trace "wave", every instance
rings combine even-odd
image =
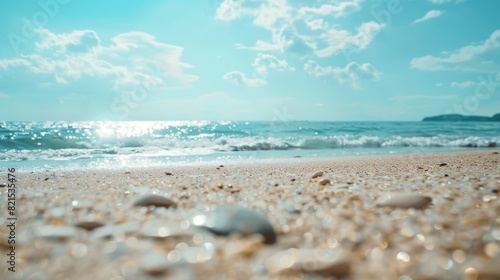
[[[499,123],[446,123],[400,122],[238,122],[183,121],[181,122],[0,122],[0,161],[36,160],[41,159],[59,160],[104,157],[135,156],[153,157],[158,156],[192,156],[223,153],[236,154],[247,151],[322,150],[355,149],[439,148],[496,147],[500,145]]]
[[[118,139],[103,141],[82,141],[82,139],[43,139],[29,140],[25,139],[6,141],[0,150],[0,161],[44,159],[71,159],[127,155],[150,156],[180,156],[203,155],[215,153],[226,153],[246,151],[312,150],[368,148],[391,148],[412,147],[437,148],[441,147],[456,148],[478,147],[476,148],[496,147],[500,145],[500,137],[454,136],[447,135],[410,137],[394,136],[375,136],[344,134],[346,135],[286,137],[282,138],[255,136],[232,137],[207,135],[180,140],[176,138],[144,138],[132,137],[124,139]]]

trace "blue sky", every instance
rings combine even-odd
[[[0,120],[311,120],[351,121],[360,120],[419,120],[425,116],[446,113],[458,113],[474,115],[491,115],[500,111],[500,21],[498,17],[500,2],[493,0],[421,0],[211,0],[189,1],[99,1],[63,0],[18,1],[10,0],[0,2]]]

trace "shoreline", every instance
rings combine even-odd
[[[10,164],[4,164],[3,168],[15,167],[24,168],[19,172],[42,172],[42,170],[56,170],[60,172],[85,170],[90,171],[119,171],[123,169],[157,169],[165,167],[169,168],[186,167],[199,167],[224,164],[238,165],[265,164],[285,164],[292,162],[299,164],[303,162],[318,162],[334,160],[364,159],[368,158],[381,157],[381,158],[390,157],[416,158],[436,155],[459,154],[491,152],[500,151],[500,148],[473,148],[462,150],[439,150],[415,152],[377,153],[367,154],[349,154],[327,155],[303,156],[295,155],[274,157],[253,157],[249,158],[243,157],[231,157],[231,155],[215,157],[201,160],[179,161],[169,161],[162,159],[143,157],[133,157],[124,161],[133,163],[133,166],[126,166],[117,159],[112,163],[96,163],[91,166],[87,165],[73,164],[75,160],[63,161],[52,160],[51,163],[62,162],[62,166],[42,165],[40,164],[27,167],[23,165],[23,161]],[[114,163],[123,165],[121,166],[110,166]],[[141,158],[151,161],[140,162]],[[106,161],[106,158],[96,158],[99,160]],[[134,160],[136,160],[142,164],[138,165]]]
[[[17,195],[17,263],[25,278],[43,275],[48,279],[59,276],[74,279],[110,279],[118,274],[121,278],[162,279],[167,276],[189,279],[228,277],[234,279],[285,279],[307,275],[324,279],[334,276],[356,279],[395,279],[405,275],[414,279],[441,279],[445,278],[474,279],[484,277],[500,277],[500,269],[494,265],[500,260],[500,201],[497,197],[500,190],[500,157],[498,150],[469,151],[408,154],[388,154],[317,158],[297,158],[233,163],[221,161],[216,164],[138,168],[65,170],[19,171]],[[172,231],[178,226],[193,225],[192,216],[222,205],[239,205],[265,214],[276,235],[276,243],[267,245],[257,236],[221,236],[206,232],[186,233],[189,238],[145,232],[152,222]],[[152,207],[134,207],[134,201],[151,192],[168,197],[176,204],[176,208]],[[212,251],[202,251],[204,258],[194,261],[185,255],[174,262],[168,257],[169,253],[190,248],[200,254],[198,240],[202,236]],[[92,221],[100,223],[96,229],[83,230],[75,224]],[[1,262],[0,269],[8,279],[18,279],[7,269],[7,262]],[[316,250],[327,250],[336,256],[326,259],[315,255]],[[394,193],[408,194],[388,203],[383,200]],[[5,219],[0,226],[0,236],[8,236]],[[104,239],[96,234],[107,230],[112,236]],[[6,188],[0,188],[2,201],[6,202]],[[7,248],[6,239],[1,238],[0,247]],[[313,172],[324,172],[313,179]],[[160,264],[153,260],[166,257]],[[275,258],[284,260],[276,265]]]

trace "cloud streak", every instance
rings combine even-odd
[[[321,66],[316,62],[310,59],[304,66],[304,70],[309,74],[316,77],[322,77],[331,78],[335,80],[341,84],[347,84],[354,88],[360,88],[359,81],[361,80],[365,80],[380,81],[382,73],[377,70],[369,63],[359,64],[355,62],[351,62],[343,68],[339,67],[335,67],[329,66],[325,67]]]
[[[246,76],[243,72],[237,71],[231,71],[223,75],[223,79],[234,83],[238,85],[242,85],[250,87],[255,87],[262,86],[266,84],[266,81],[260,78],[250,78]]]
[[[254,61],[255,62],[251,65],[255,67],[255,72],[261,76],[263,77],[267,76],[268,72],[268,69],[271,69],[282,72],[283,71],[293,71],[296,69],[292,67],[284,60],[281,60],[276,57],[272,55],[268,54],[259,53]]]
[[[428,55],[412,59],[410,63],[411,67],[417,69],[429,71],[452,71],[475,72],[497,72],[500,70],[500,66],[488,59],[496,56],[495,55],[500,49],[500,30],[495,30],[486,41],[480,44],[472,44],[461,48],[453,52],[444,52],[446,55],[439,57]]]
[[[413,22],[415,24],[419,23],[435,18],[442,16],[445,12],[446,11],[440,10],[430,10],[422,17],[418,19]]]
[[[262,86],[266,84],[266,78],[268,74],[269,68],[279,72],[288,71],[294,71],[295,69],[288,64],[285,60],[281,60],[276,57],[272,55],[268,54],[259,53],[255,59],[252,65],[254,68],[253,78],[247,77],[243,72],[239,71],[231,71],[223,75],[223,79],[237,84],[252,87]]]

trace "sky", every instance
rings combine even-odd
[[[498,15],[500,0],[270,0],[128,1],[54,0],[24,1],[6,0],[0,2],[0,120],[38,121],[51,120],[209,120],[418,121],[427,116],[452,113],[471,115],[492,115],[500,112],[500,23]]]

